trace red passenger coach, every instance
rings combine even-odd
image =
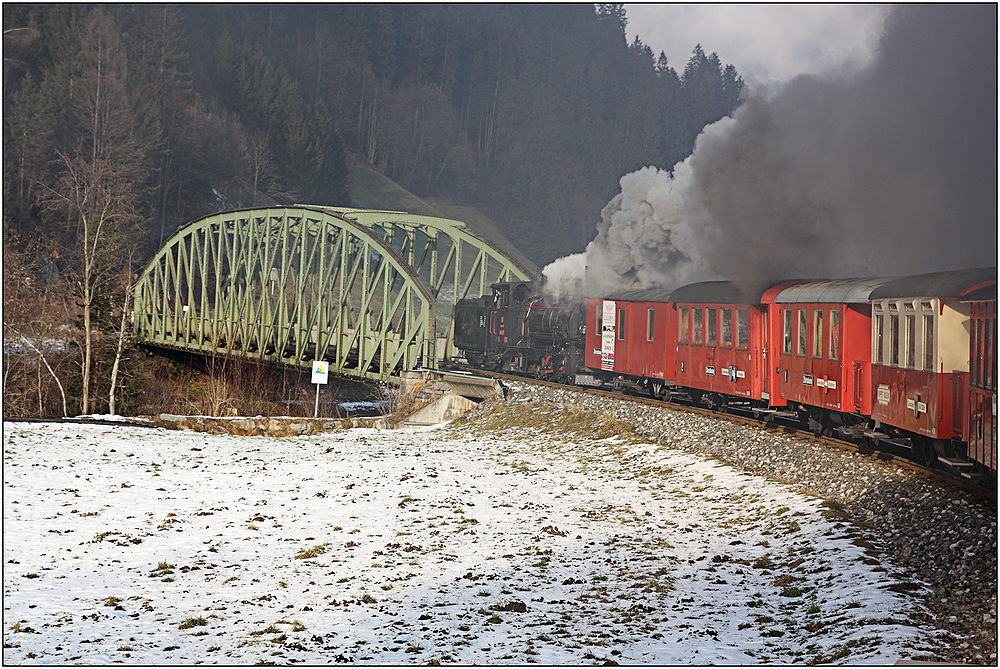
[[[872,291],[872,418],[881,424],[899,429],[912,439],[915,455],[929,465],[939,460],[955,466],[956,447],[951,440],[964,440],[966,416],[963,401],[968,393],[970,337],[970,304],[961,302],[961,296],[971,289],[996,281],[996,268],[984,268],[917,275],[893,280]]]
[[[706,396],[711,404],[724,404],[726,395],[755,400],[763,400],[774,406],[784,405],[770,386],[770,378],[767,374],[767,313],[761,301],[769,301],[781,290],[800,282],[785,282],[772,286],[766,291],[755,290],[748,294],[731,282],[714,281],[687,285],[672,291],[670,298],[677,311],[677,350],[675,366],[677,385],[692,389],[696,401]]]
[[[654,397],[666,397],[673,383],[674,351],[672,336],[676,329],[675,314],[667,302],[669,291],[658,289],[624,292],[601,299],[591,298],[587,300],[586,368],[615,376],[617,385],[647,392]],[[592,380],[578,378],[578,383],[597,383]]]
[[[869,298],[872,291],[888,281],[884,279],[851,279],[808,282],[786,288],[777,295],[769,312],[774,363],[768,373],[776,376],[776,384],[784,400],[803,406],[809,414],[814,429],[831,435],[834,428],[845,423],[844,414],[856,414],[858,419],[845,421],[860,424],[871,411],[871,309]]]
[[[997,364],[997,285],[994,280],[991,285],[967,290],[961,301],[970,305],[971,326],[970,331],[970,365],[967,398],[967,410],[968,418],[965,424],[965,432],[968,445],[968,457],[994,472],[997,470]]]

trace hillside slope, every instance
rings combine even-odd
[[[474,207],[446,204],[436,200],[421,199],[383,175],[368,167],[350,161],[348,168],[348,182],[353,206],[360,208],[389,210],[450,219],[461,221],[477,234],[491,241],[534,272],[539,274],[539,268],[518,249],[504,234],[500,225]]]

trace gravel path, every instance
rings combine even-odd
[[[609,413],[636,426],[638,432],[662,444],[716,458],[747,472],[770,476],[841,504],[854,522],[867,528],[878,541],[878,549],[930,587],[935,595],[925,602],[933,618],[927,622],[950,633],[939,653],[953,662],[997,665],[997,505],[972,498],[968,493],[920,476],[897,465],[869,456],[826,448],[803,439],[669,409],[658,409],[620,399],[512,382],[512,401],[548,404],[572,404],[582,410],[598,414]]]

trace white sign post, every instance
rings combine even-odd
[[[313,361],[312,366],[312,381],[316,386],[316,393],[314,411],[314,417],[318,417],[318,403],[319,399],[320,385],[326,385],[328,382],[328,376],[329,362],[322,360],[318,361]]]

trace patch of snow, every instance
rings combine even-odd
[[[377,413],[386,408],[387,404],[386,402],[363,401],[355,401],[351,402],[345,402],[338,404],[338,407],[354,414],[362,412],[372,412]]]
[[[4,427],[3,663],[162,664],[275,662],[404,664],[593,663],[609,659],[625,664],[799,664],[819,659],[856,664],[885,664],[913,655],[937,633],[911,618],[918,600],[892,591],[894,568],[880,556],[877,571],[850,528],[823,518],[819,500],[685,453],[649,445],[627,447],[612,440],[577,444],[530,433],[501,438],[437,427],[388,431],[361,429],[292,438],[245,437],[110,426],[5,422]]]
[[[65,353],[69,351],[69,339],[46,337],[26,337],[32,344],[45,355],[60,353]],[[12,337],[4,339],[4,351],[6,355],[34,358],[37,354],[34,349],[27,345],[19,337]]]
[[[119,422],[137,422],[135,421],[149,422],[152,420],[148,417],[139,416],[137,417],[128,417],[115,414],[89,414],[85,415],[80,415],[73,417],[65,417],[63,420],[73,421],[72,420],[88,419]]]

